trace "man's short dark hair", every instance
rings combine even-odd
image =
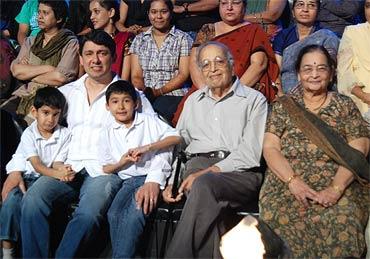
[[[131,97],[134,102],[136,102],[138,97],[134,86],[129,82],[124,80],[120,80],[113,82],[107,89],[105,95],[106,97],[106,101],[108,104],[110,96],[114,93],[119,94],[127,94]]]
[[[79,53],[82,57],[83,49],[83,48],[86,43],[86,42],[90,41],[98,45],[102,45],[106,47],[110,50],[112,57],[114,57],[116,52],[116,45],[114,41],[110,35],[106,32],[103,30],[94,30],[81,38],[79,46]]]
[[[57,20],[61,19],[62,21],[61,22],[57,24],[57,26],[59,29],[63,27],[68,17],[68,5],[66,1],[64,0],[39,0],[39,4],[44,4],[48,6],[53,10],[56,20]]]
[[[41,88],[36,91],[36,95],[34,100],[33,105],[36,109],[38,109],[45,105],[54,108],[63,110],[65,106],[66,102],[66,100],[64,96],[57,88],[48,86],[48,87]]]

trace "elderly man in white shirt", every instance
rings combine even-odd
[[[173,238],[166,255],[169,258],[220,258],[219,245],[220,237],[225,231],[227,219],[226,214],[232,215],[231,211],[245,208],[258,200],[259,189],[262,183],[263,176],[259,169],[261,156],[264,130],[267,114],[267,102],[264,96],[257,91],[242,85],[233,73],[233,63],[232,56],[227,47],[221,43],[215,42],[208,42],[198,47],[197,62],[206,82],[206,87],[193,93],[186,102],[177,127],[187,147],[186,151],[189,157],[185,170],[185,178],[179,189],[178,197],[171,197],[171,186],[167,187],[163,194],[165,201],[170,202],[177,202],[184,193],[188,194],[182,215]]]
[[[80,45],[80,62],[87,74],[76,81],[59,88],[65,96],[68,104],[67,117],[68,127],[71,131],[72,136],[66,163],[70,164],[76,173],[75,179],[69,184],[45,177],[41,177],[30,189],[24,199],[21,222],[22,240],[27,240],[23,245],[23,257],[28,258],[50,257],[50,227],[49,223],[50,217],[55,210],[79,198],[78,206],[67,226],[62,239],[56,251],[55,258],[96,257],[95,244],[102,226],[105,221],[106,213],[120,185],[120,179],[116,174],[104,175],[99,158],[98,140],[102,131],[114,121],[112,115],[105,109],[105,92],[110,83],[119,79],[111,71],[111,67],[115,53],[115,43],[109,35],[102,31],[95,31],[85,37]],[[150,106],[144,107],[147,111],[152,111]]]

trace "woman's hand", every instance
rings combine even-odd
[[[173,12],[179,14],[183,13],[184,11],[185,13],[185,8],[183,6],[179,5],[174,5]]]
[[[342,195],[343,193],[340,191],[336,190],[333,186],[330,186],[317,193],[317,197],[316,202],[320,204],[325,207],[330,207],[336,204]]]
[[[304,208],[308,208],[309,205],[308,200],[312,200],[317,201],[318,195],[316,191],[315,191],[306,184],[302,179],[297,176],[293,179],[291,181],[288,185],[289,189],[298,201]]]
[[[370,93],[364,93],[362,99],[363,102],[369,105],[370,105]]]
[[[136,25],[134,25],[130,26],[127,31],[136,35],[137,35],[142,32],[142,29],[143,27],[139,25],[134,24]]]

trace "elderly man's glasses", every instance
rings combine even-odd
[[[201,60],[200,66],[202,71],[205,72],[210,71],[212,67],[212,63],[214,64],[214,68],[222,68],[226,66],[227,64],[227,60],[225,58],[219,57],[217,56],[213,61],[206,59],[202,61]]]
[[[303,66],[300,70],[300,72],[306,75],[312,75],[315,70],[318,74],[321,74],[328,73],[330,69],[329,66],[325,65],[320,65],[316,67],[312,66]]]
[[[294,7],[294,8],[298,9],[302,9],[306,8],[312,10],[316,10],[318,6],[317,5],[316,3],[312,2],[307,3],[307,4],[304,2],[297,2]]]

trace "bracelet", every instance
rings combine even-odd
[[[287,185],[289,185],[294,178],[298,176],[295,174],[294,174],[288,178],[286,182]]]
[[[331,186],[336,193],[340,195],[344,192],[343,191],[338,185],[333,185],[335,184],[331,185]]]

